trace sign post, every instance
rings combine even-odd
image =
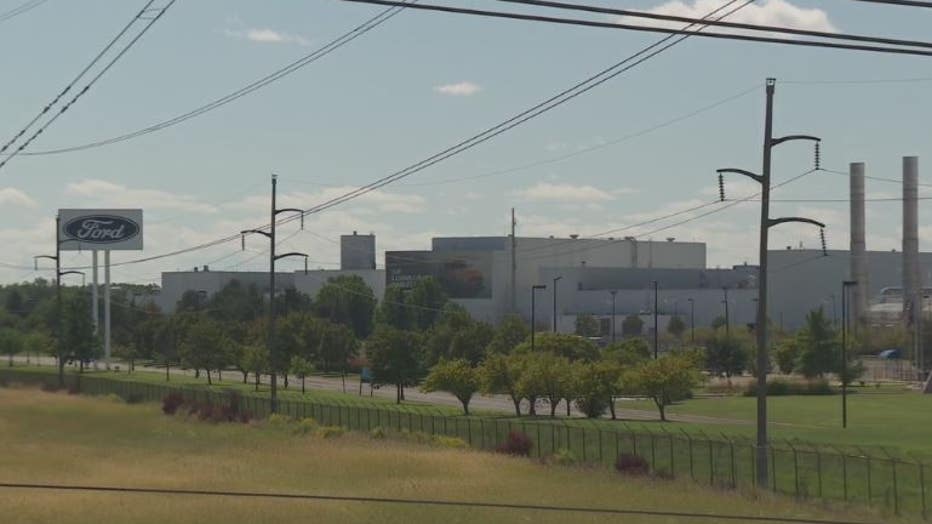
[[[93,262],[92,316],[95,328],[95,333],[99,333],[100,322],[98,304],[98,251],[104,251],[104,308],[103,331],[104,359],[107,369],[110,369],[111,351],[111,270],[110,251],[143,250],[143,213],[141,209],[59,209],[59,234],[62,239],[61,249],[71,251],[92,250]]]

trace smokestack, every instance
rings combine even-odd
[[[868,274],[865,235],[866,237],[865,190],[865,163],[851,163],[849,167],[850,173],[850,271],[851,279],[857,281],[858,285],[852,288],[852,317],[856,326],[864,320],[867,312],[868,302]]]
[[[918,260],[918,157],[903,157],[903,253],[902,257],[903,265],[904,314],[909,306],[911,313],[910,318],[903,317],[907,323],[912,323],[918,320],[920,304],[915,302],[919,296],[921,287]]]

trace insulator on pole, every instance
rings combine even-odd
[[[828,256],[827,247],[827,245],[824,228],[820,228],[820,238],[823,254],[823,256]]]
[[[241,250],[244,251],[245,251],[245,234],[242,234],[241,232]]]
[[[725,200],[725,194],[724,177],[721,173],[717,176],[719,177],[719,185],[720,201],[724,202]]]
[[[308,273],[308,258],[306,255],[304,258],[304,274],[307,275]]]
[[[817,171],[821,169],[821,159],[820,142],[816,141],[814,145],[814,167]]]
[[[305,226],[305,216],[303,212],[300,215],[300,229],[303,230],[304,230]]]

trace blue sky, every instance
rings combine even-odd
[[[622,31],[552,26],[407,11],[336,52],[265,89],[184,124],[123,143],[77,153],[16,158],[0,172],[0,263],[30,267],[32,256],[52,249],[52,218],[59,207],[143,207],[146,214],[146,256],[208,241],[264,222],[270,172],[279,173],[282,203],[301,208],[403,168],[522,110],[634,52],[660,36]],[[811,133],[823,137],[823,166],[843,171],[851,161],[866,161],[869,175],[899,179],[902,155],[920,155],[920,170],[932,157],[928,124],[932,119],[930,59],[692,39],[548,114],[475,149],[367,197],[310,218],[305,233],[284,227],[285,248],[309,252],[320,267],[339,259],[334,241],[349,231],[376,232],[380,249],[427,249],[430,236],[504,234],[509,207],[517,207],[520,235],[589,235],[715,199],[718,191],[714,169],[728,166],[759,170],[763,99],[763,78],[777,76],[776,133]],[[179,0],[136,47],[31,147],[32,151],[69,146],[133,131],[194,108],[289,63],[374,15],[380,8],[331,0],[291,1]],[[0,134],[5,142],[113,36],[144,2],[50,0],[34,10],[0,24],[2,83]],[[932,20],[930,11],[836,0],[759,3],[736,20],[923,39]],[[756,203],[748,203],[653,235],[708,242],[711,266],[756,261]],[[160,272],[209,263],[215,268],[265,269],[260,238],[241,254],[237,242],[157,262],[115,268],[115,280],[155,282]],[[844,248],[848,243],[847,203],[778,203],[773,214],[800,214],[827,221],[830,247]],[[751,89],[746,95],[679,123],[563,161],[501,175],[449,183],[443,181],[503,170],[553,158],[636,133]],[[901,207],[898,202],[869,203],[868,248],[899,248]],[[774,198],[846,198],[847,179],[818,172],[775,191]],[[774,161],[775,184],[805,171],[813,165],[810,145],[794,144],[780,147]],[[636,0],[623,7],[693,14],[711,10],[717,0],[673,4]],[[817,231],[789,226],[773,234],[772,246],[818,244]],[[899,185],[868,181],[868,197],[899,197]],[[0,266],[0,282],[33,278],[30,270]],[[922,210],[921,247],[932,248],[931,214]],[[747,196],[754,188],[742,180],[728,179],[728,196]],[[435,1],[441,3],[518,10],[490,0]],[[66,254],[65,264],[87,264],[89,253]],[[115,253],[114,261],[134,259],[138,253]],[[615,234],[647,235],[651,226]],[[801,83],[823,80],[853,81],[833,84]],[[2,0],[0,12],[19,4]],[[918,78],[925,81],[863,83]]]

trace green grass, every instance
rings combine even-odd
[[[783,497],[708,489],[681,480],[657,481],[624,478],[606,469],[548,466],[533,460],[509,458],[494,454],[424,445],[390,439],[375,440],[360,432],[333,438],[296,434],[292,428],[265,424],[211,424],[162,415],[155,404],[128,405],[108,399],[45,393],[36,390],[0,388],[0,482],[82,484],[111,486],[278,492],[654,510],[886,522],[906,522],[862,510],[801,503]],[[64,524],[90,522],[150,523],[251,522],[378,522],[382,523],[473,522],[620,522],[638,524],[685,521],[674,517],[618,516],[459,507],[407,506],[365,503],[16,490],[0,489],[0,505],[5,523],[52,522]]]

